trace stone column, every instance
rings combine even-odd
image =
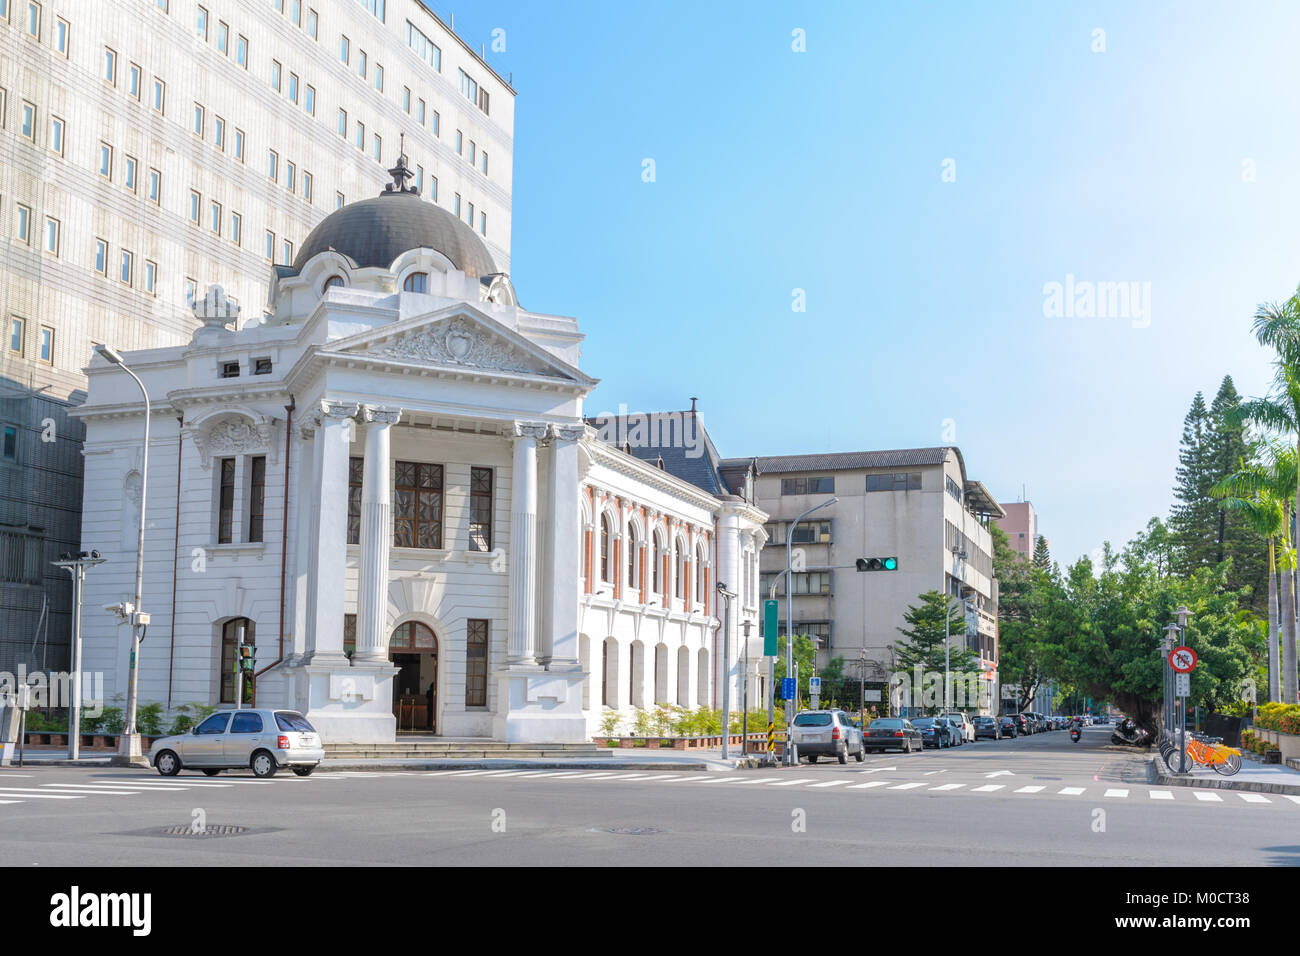
[[[579,538],[581,513],[579,499],[578,441],[584,433],[583,426],[557,426],[551,425],[549,509],[552,523],[544,584],[551,596],[552,610],[549,622],[549,643],[552,659],[552,667],[576,665],[579,657],[578,636],[578,569],[572,551]]]
[[[363,405],[359,416],[366,423],[365,450],[362,493],[358,594],[357,645],[354,663],[380,663],[388,660],[387,608],[388,602],[389,558],[392,545],[390,430],[400,417],[402,409]]]
[[[537,513],[537,442],[546,436],[547,426],[541,423],[515,422],[514,427],[514,456],[513,461],[510,557],[509,630],[508,657],[511,664],[532,664],[536,663]]]
[[[356,404],[322,400],[319,408],[320,426],[316,431],[314,496],[316,509],[312,553],[306,557],[313,572],[309,581],[311,592],[308,618],[314,649],[311,655],[313,661],[322,659],[347,663],[343,648],[343,620],[346,573],[348,475],[348,463]]]

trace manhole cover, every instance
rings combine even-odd
[[[179,825],[162,828],[161,835],[188,838],[210,838],[242,835],[250,831],[246,828],[241,826],[223,825],[214,825],[196,829],[188,825]]]
[[[615,826],[609,827],[593,828],[593,832],[600,832],[618,835],[651,835],[666,832],[663,828],[652,826]]]

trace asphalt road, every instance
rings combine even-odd
[[[1148,786],[1141,755],[1108,746],[1110,728],[1094,727],[1075,745],[1063,731],[926,753],[869,755],[864,762],[729,772],[531,771],[325,773],[260,781],[245,773],[164,778],[151,771],[52,767],[0,770],[0,843],[9,866],[378,865],[771,865],[1099,865],[1118,866],[1295,865],[1299,858],[1300,798]],[[245,828],[235,835],[166,835],[163,827],[193,828],[197,820],[212,834],[224,827]]]

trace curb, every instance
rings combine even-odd
[[[334,762],[327,759],[317,766],[317,772],[346,771],[381,771],[470,769],[589,770],[645,771],[664,770],[703,772],[728,772],[736,767],[715,766],[700,762],[657,761],[563,760],[494,758],[480,759],[398,759],[384,762],[346,761]]]
[[[1171,786],[1267,793],[1283,795],[1300,795],[1300,784],[1268,783],[1253,781],[1238,781],[1228,777],[1216,779],[1210,778],[1193,778],[1171,774],[1159,752],[1153,754],[1147,765],[1147,782],[1164,786]]]

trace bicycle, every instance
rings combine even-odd
[[[1242,767],[1242,758],[1240,749],[1225,746],[1220,737],[1211,737],[1201,734],[1191,734],[1186,744],[1186,752],[1189,759],[1196,764],[1209,767],[1221,775],[1228,776],[1236,774]],[[1171,752],[1176,752],[1176,748],[1172,748]],[[1170,762],[1167,755],[1166,763]]]

